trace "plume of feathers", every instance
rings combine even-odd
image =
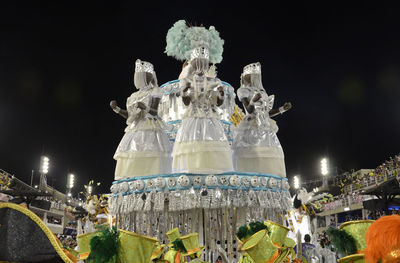
[[[200,27],[194,26],[188,27],[185,20],[179,20],[169,29],[166,38],[167,46],[166,44],[165,52],[168,56],[172,56],[178,60],[183,61],[190,59],[190,55],[192,50],[197,47],[202,46],[209,48],[210,62],[215,64],[222,62],[222,57],[224,40],[220,37],[219,33],[214,26],[210,26],[208,30],[204,27]]]
[[[381,260],[393,250],[395,246],[400,244],[400,215],[392,215],[390,216],[385,216],[380,218],[371,224],[367,231],[366,236],[366,240],[367,246],[364,251],[365,257],[368,262],[377,262]]]
[[[88,259],[89,262],[99,263],[103,263],[116,262],[118,258],[119,235],[119,231],[114,226],[111,230],[108,226],[101,226],[98,232],[100,232],[98,236],[93,237],[90,241],[91,252]]]
[[[187,252],[185,247],[184,246],[183,241],[181,239],[177,238],[176,240],[172,242],[173,244],[172,248],[176,250],[176,251]]]
[[[355,239],[349,234],[345,231],[330,227],[327,231],[327,232],[331,238],[331,240],[333,244],[339,253],[343,253],[349,255],[351,255],[357,253],[357,248]]]
[[[269,235],[269,230],[267,226],[262,222],[257,221],[249,224],[249,226],[245,225],[239,227],[237,234],[236,234],[239,239],[243,241],[251,236],[256,233],[264,229],[266,230]]]

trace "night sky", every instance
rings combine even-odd
[[[263,84],[268,94],[275,94],[275,106],[280,106],[287,101],[293,102],[293,109],[282,116],[275,117],[280,129],[278,135],[285,152],[288,178],[298,174],[307,179],[319,177],[319,161],[321,157],[329,157],[331,173],[363,168],[373,168],[400,151],[400,29],[399,9],[395,6],[356,5],[330,6],[325,3],[319,6],[310,3],[260,7],[255,2],[189,1],[177,4],[164,0],[162,5],[154,1],[98,2],[83,5],[82,1],[16,2],[0,3],[0,167],[28,183],[32,169],[38,174],[40,154],[46,154],[51,159],[48,181],[61,190],[65,190],[67,172],[75,173],[80,187],[90,179],[103,182],[102,190],[107,192],[113,179],[115,162],[112,157],[122,135],[126,123],[109,108],[109,100],[116,99],[122,107],[127,97],[135,90],[133,83],[134,62],[138,58],[154,63],[159,84],[176,79],[182,64],[164,53],[166,33],[176,20],[183,19],[195,25],[215,26],[225,41],[223,60],[218,66],[218,77],[237,89],[242,68],[250,62],[261,62],[263,70]]]

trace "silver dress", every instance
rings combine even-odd
[[[149,112],[153,99],[157,98],[161,100],[162,90],[158,87],[147,86],[132,94],[127,100],[127,109],[128,113],[127,126],[125,133],[115,153],[114,158],[117,162],[115,173],[115,180],[119,180],[125,178],[158,174],[171,173],[171,145],[168,137],[164,130],[164,126],[162,120],[157,116],[152,116]],[[143,110],[136,106],[139,101],[145,104],[147,109]]]
[[[268,96],[264,89],[247,86],[243,86],[236,91],[240,102],[247,97],[250,101],[256,93],[261,93],[261,99],[254,103],[255,109],[253,113],[245,112],[247,113],[245,117],[236,128],[232,147],[234,152],[234,165],[236,171],[245,172],[250,172],[277,175],[282,177],[286,177],[286,173],[284,159],[284,154],[279,140],[276,134],[278,130],[276,123],[269,116],[269,111],[273,108],[274,95]]]

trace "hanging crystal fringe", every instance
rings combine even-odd
[[[182,235],[198,231],[200,244],[205,246],[204,260],[215,262],[219,254],[218,249],[219,245],[225,252],[230,260],[237,260],[240,256],[236,250],[237,242],[235,234],[241,225],[255,221],[271,220],[282,224],[283,216],[291,207],[290,195],[288,191],[279,191],[267,189],[261,190],[245,189],[241,187],[234,189],[222,189],[218,187],[211,188],[203,186],[196,189],[192,187],[187,189],[170,191],[157,191],[153,189],[149,192],[118,194],[111,195],[109,201],[111,214],[117,216],[120,228],[141,234],[155,237],[165,244],[169,243],[165,233],[174,227],[178,227]]]

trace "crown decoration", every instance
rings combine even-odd
[[[261,74],[261,65],[258,61],[257,63],[253,63],[249,64],[248,65],[244,67],[243,71],[243,75],[254,74]]]
[[[154,72],[154,68],[152,64],[148,62],[144,61],[142,61],[139,59],[137,59],[135,65],[135,72],[145,72],[153,74]]]
[[[202,26],[187,26],[185,20],[178,20],[168,31],[166,39],[167,44],[165,50],[168,56],[172,56],[178,60],[183,61],[191,59],[192,55],[194,49],[201,47],[208,48],[208,53],[209,61],[214,64],[222,62],[222,57],[224,40],[219,36],[219,32],[212,25],[208,29]]]
[[[201,58],[209,60],[210,56],[209,51],[209,49],[205,47],[198,47],[194,49],[193,49],[190,56],[190,60],[196,59],[197,58]]]

